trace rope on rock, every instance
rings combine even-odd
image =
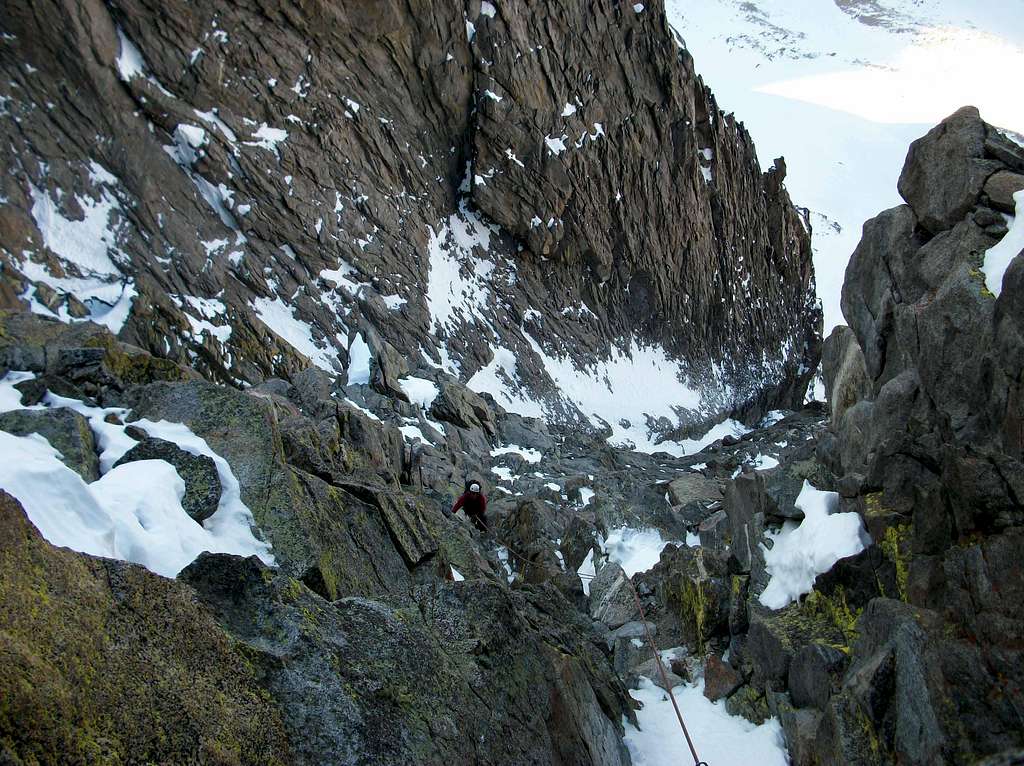
[[[675,698],[664,667],[661,657],[653,640],[639,596],[631,577],[625,578],[629,584],[643,627],[666,691],[668,695],[694,761],[695,766],[707,766],[706,762],[700,760]]]
[[[660,655],[649,628],[639,596],[631,577],[626,577],[646,635],[647,642],[650,647],[665,690],[668,695],[685,738],[687,744],[694,761],[694,766],[708,766],[707,762],[700,760],[695,747],[673,693]],[[524,563],[527,567],[536,563],[520,554],[505,541],[498,539],[495,535],[495,540],[503,546],[510,554]],[[596,575],[585,575],[576,573],[582,579],[593,580]]]

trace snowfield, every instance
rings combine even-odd
[[[712,704],[703,694],[703,680],[696,684],[675,686],[673,692],[698,754],[704,761],[715,766],[788,766],[789,761],[780,724],[773,718],[758,726],[726,712],[724,700]],[[641,728],[636,728],[624,720],[626,732],[624,739],[635,766],[674,766],[691,763],[692,758],[667,694],[647,678],[641,678],[641,689],[631,691],[631,695],[644,705],[636,714]]]
[[[0,453],[19,459],[0,461],[0,487],[19,500],[31,521],[49,542],[81,552],[138,563],[160,575],[172,578],[204,551],[258,556],[269,565],[275,564],[268,544],[254,537],[252,512],[241,500],[239,483],[227,462],[209,448],[205,441],[182,424],[141,420],[131,423],[151,436],[176,443],[182,450],[213,458],[223,490],[217,511],[201,525],[195,521],[181,508],[186,486],[173,467],[164,460],[143,460],[112,467],[137,442],[125,434],[125,426],[104,422],[105,417],[112,414],[122,419],[129,413],[123,409],[94,407],[48,393],[43,404],[24,408],[14,384],[34,377],[31,373],[9,372],[0,382],[0,411],[69,408],[87,417],[100,450],[100,479],[89,483],[59,460],[60,453],[37,433],[22,438],[0,430]]]
[[[825,334],[843,321],[839,301],[846,264],[860,237],[862,223],[884,209],[903,203],[895,186],[910,142],[963,105],[974,104],[988,123],[1024,133],[1024,100],[1010,96],[1004,77],[1024,71],[1024,3],[1000,1],[981,3],[964,0],[890,0],[869,4],[849,3],[846,12],[830,0],[759,0],[755,3],[721,0],[695,3],[684,0],[665,0],[668,18],[716,95],[720,108],[742,119],[753,138],[763,167],[770,167],[774,157],[785,156],[788,169],[786,184],[795,204],[810,208],[818,292],[823,304]]]

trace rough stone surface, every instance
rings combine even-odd
[[[613,563],[607,563],[597,571],[597,575],[590,584],[590,613],[593,618],[602,622],[614,629],[637,618],[638,614],[631,585],[621,567]]]
[[[997,210],[1010,215],[1014,215],[1016,211],[1016,205],[1013,195],[1024,188],[1024,175],[1005,170],[1000,170],[993,174],[986,182],[984,186],[984,193],[988,196],[990,205]]]
[[[784,160],[764,173],[743,123],[721,111],[686,50],[680,50],[657,0],[639,14],[611,0],[569,2],[543,9],[518,0],[490,16],[478,4],[335,4],[286,2],[272,9],[221,2],[45,0],[10,9],[0,97],[12,105],[0,118],[5,147],[1,238],[4,292],[27,310],[27,296],[69,321],[103,309],[70,281],[88,276],[40,223],[43,208],[74,222],[88,214],[110,229],[98,254],[105,301],[131,303],[119,337],[170,361],[195,367],[209,379],[235,384],[290,378],[312,366],[345,377],[357,336],[372,351],[371,386],[402,401],[400,376],[440,365],[464,382],[490,364],[504,363],[516,389],[568,422],[586,418],[546,373],[542,351],[580,366],[608,358],[634,340],[663,346],[705,395],[708,417],[799,405],[820,350],[820,311],[815,303],[809,235],[786,190]],[[458,271],[467,280],[464,294],[436,278]]]
[[[726,664],[716,655],[710,655],[706,663],[704,671],[704,696],[713,702],[727,697],[743,683],[743,676],[733,668]]]
[[[124,562],[92,558],[48,545],[26,518],[18,502],[0,492],[0,614],[4,627],[0,640],[0,699],[0,751],[9,763],[97,763],[158,762],[236,764],[295,764],[279,708],[265,697],[258,672],[245,653],[224,634],[190,588]]]
[[[227,632],[243,644],[271,694],[283,707],[285,724],[295,744],[297,763],[356,762],[372,764],[407,763],[439,764],[469,762],[628,763],[618,730],[603,708],[621,713],[622,688],[608,673],[602,657],[591,646],[583,623],[548,624],[547,643],[524,627],[559,605],[558,595],[548,590],[518,595],[485,580],[419,587],[416,607],[403,610],[353,596],[329,603],[293,579],[273,575],[255,559],[205,554],[179,575],[195,588]],[[483,695],[492,714],[485,718],[476,714]],[[516,694],[523,685],[538,691],[534,696]]]
[[[789,685],[794,703],[822,709],[815,744],[801,747],[799,762],[934,764],[969,762],[1021,748],[1021,640],[1024,630],[1020,608],[1021,566],[1009,557],[1024,521],[1021,426],[1022,421],[1022,258],[1011,261],[998,300],[987,290],[981,267],[985,251],[1002,235],[993,207],[1021,171],[1022,151],[965,107],[912,145],[899,187],[909,205],[887,211],[865,224],[864,236],[847,269],[842,304],[851,329],[837,331],[825,345],[825,376],[832,400],[834,443],[821,452],[836,475],[845,509],[859,512],[876,544],[817,579],[815,602],[849,642],[851,621],[856,620],[847,669],[839,685],[818,649],[800,648],[789,666]],[[854,341],[864,353],[867,385],[846,386],[842,359],[855,358]],[[807,742],[794,717],[782,719],[792,741]],[[831,678],[831,695],[825,702],[825,671]]]
[[[985,143],[988,129],[975,107],[964,107],[935,127],[925,136],[912,143],[898,183],[899,192],[913,209],[921,224],[934,235],[949,228],[964,217],[975,204],[987,179],[1000,168],[1001,162],[985,158]]]

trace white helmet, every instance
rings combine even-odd
[[[480,492],[481,487],[479,483],[474,482],[470,484],[469,489],[470,491],[475,493]]]

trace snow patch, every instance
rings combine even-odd
[[[398,384],[408,397],[410,402],[418,405],[425,410],[429,409],[433,401],[439,394],[439,389],[434,382],[426,379],[415,377],[408,377],[398,380]]]
[[[676,686],[672,692],[685,720],[697,751],[702,759],[716,766],[788,766],[789,760],[780,723],[773,718],[758,726],[739,716],[732,716],[727,713],[724,700],[713,703],[703,695],[704,683],[701,679],[697,684]],[[639,729],[623,718],[626,733],[624,739],[635,766],[665,766],[692,762],[692,757],[680,731],[674,710],[666,692],[645,677],[640,677],[640,689],[629,692],[643,705],[636,713]]]
[[[610,561],[618,563],[623,569],[628,577],[647,571],[658,563],[662,551],[669,544],[681,545],[680,541],[668,541],[663,539],[659,530],[651,528],[639,529],[623,526],[611,530],[601,547]]]
[[[863,550],[871,541],[858,514],[853,512],[837,513],[839,493],[818,490],[805,480],[795,505],[804,512],[804,519],[799,523],[788,521],[778,533],[766,532],[766,536],[774,542],[770,551],[762,544],[766,566],[770,581],[759,599],[760,603],[772,609],[780,609],[811,590],[816,576],[830,570],[839,559],[854,555]]]
[[[1013,195],[1016,215],[1010,222],[1008,231],[998,243],[985,252],[982,270],[985,276],[985,283],[988,289],[997,299],[1001,295],[1003,277],[1012,260],[1024,251],[1024,188]]]
[[[519,455],[527,462],[533,464],[539,463],[542,458],[542,454],[539,450],[528,448],[519,447],[518,445],[513,444],[492,449],[490,453],[492,457],[496,457],[506,454],[515,454]]]
[[[257,298],[253,301],[253,308],[257,316],[264,325],[321,369],[333,374],[335,370],[332,363],[337,357],[329,342],[324,349],[314,343],[311,326],[293,315],[292,310],[280,297],[276,296],[272,299],[263,297]]]
[[[19,456],[17,461],[0,461],[0,485],[21,502],[30,520],[50,543],[93,555],[136,562],[165,577],[173,577],[203,551],[259,556],[266,564],[275,564],[269,546],[252,535],[253,516],[241,499],[239,483],[226,460],[212,451],[205,441],[182,424],[141,420],[132,423],[152,436],[176,443],[186,451],[214,459],[223,489],[217,511],[201,525],[189,517],[180,505],[186,486],[171,464],[161,460],[138,461],[110,468],[136,442],[124,433],[125,426],[103,421],[110,413],[123,420],[126,409],[90,407],[78,401],[48,394],[42,404],[27,408],[20,405],[20,393],[13,389],[14,383],[34,377],[29,373],[9,373],[0,383],[0,410],[70,408],[87,417],[103,451],[101,458],[102,477],[89,484],[59,460],[59,453],[41,436],[18,437],[0,430],[0,450],[5,454]]]
[[[370,372],[372,355],[369,347],[363,338],[362,334],[356,334],[348,351],[349,356],[348,375],[348,384],[368,384],[370,379]]]

